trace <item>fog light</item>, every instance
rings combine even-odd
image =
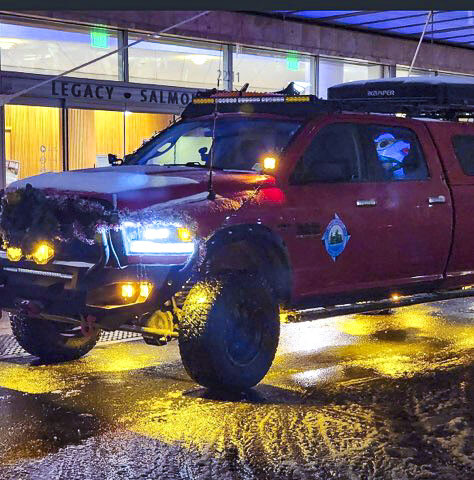
[[[147,282],[143,282],[141,283],[140,284],[140,291],[139,296],[137,300],[138,302],[142,302],[146,301],[149,296],[150,295],[153,288],[152,284]]]
[[[22,252],[21,248],[15,247],[8,247],[6,251],[6,254],[9,261],[16,262],[22,259]]]
[[[134,284],[128,283],[126,284],[122,284],[121,287],[121,295],[124,299],[128,299],[133,298],[136,294],[136,292]]]
[[[55,252],[53,247],[44,241],[43,243],[40,243],[32,255],[33,260],[38,264],[43,265],[48,263],[53,257]]]
[[[182,242],[191,242],[192,240],[192,236],[191,232],[188,228],[184,227],[178,227],[177,231],[178,237]]]

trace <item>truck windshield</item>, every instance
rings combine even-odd
[[[155,165],[184,165],[192,167],[207,167],[209,163],[212,149],[213,149],[213,166],[218,169],[247,170],[259,171],[259,162],[264,154],[278,154],[286,147],[292,137],[301,125],[302,122],[270,119],[260,119],[248,118],[218,118],[216,122],[214,143],[213,139],[214,119],[183,121],[167,129],[139,149],[126,160],[126,164]]]

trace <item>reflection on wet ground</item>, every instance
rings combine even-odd
[[[473,361],[474,342],[473,301],[459,300],[402,308],[389,315],[355,315],[295,324],[283,324],[280,347],[273,367],[260,386],[238,396],[206,391],[189,380],[180,362],[176,344],[153,348],[139,341],[100,346],[79,361],[54,366],[36,365],[29,357],[0,362],[0,477],[5,478],[235,478],[255,479],[342,478],[468,478],[474,471],[473,438],[474,382]]]

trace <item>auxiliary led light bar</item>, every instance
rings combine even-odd
[[[200,98],[194,98],[193,101],[194,104],[209,104],[220,103],[232,104],[240,103],[238,104],[255,103],[292,103],[311,102],[311,96],[276,96],[251,96],[234,97]]]

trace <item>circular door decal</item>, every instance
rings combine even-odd
[[[345,225],[336,213],[335,216],[328,225],[323,235],[322,240],[327,251],[331,258],[335,261],[338,256],[343,252],[350,238],[350,236]]]

